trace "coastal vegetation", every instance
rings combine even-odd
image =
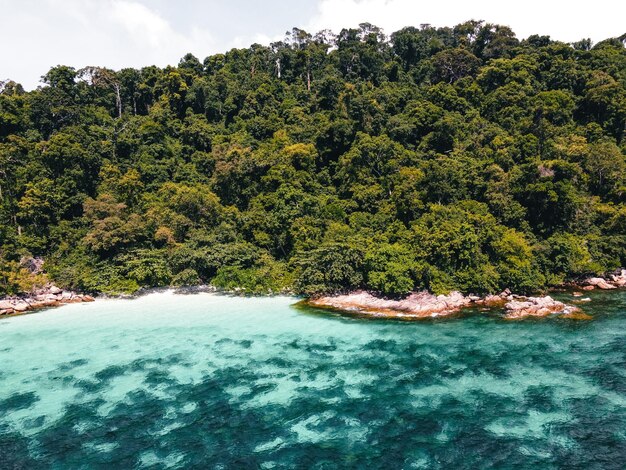
[[[570,45],[536,35],[520,41],[508,27],[471,21],[450,28],[407,27],[388,36],[370,23],[334,35],[326,31],[313,35],[295,28],[281,42],[213,55],[201,61],[188,53],[176,67],[111,70],[96,66],[80,69],[59,65],[49,70],[38,89],[28,92],[11,80],[0,83],[0,296],[23,292],[50,281],[64,288],[93,293],[130,293],[144,287],[208,284],[257,294],[290,290],[308,295],[364,289],[393,297],[419,290],[485,295],[507,289],[526,294],[581,277],[606,273],[626,265],[626,35],[592,45],[588,39]],[[45,259],[43,269],[28,269],[33,259]]]

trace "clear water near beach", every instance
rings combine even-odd
[[[0,468],[426,468],[430,469],[471,468],[623,468],[626,457],[626,293],[592,293],[592,302],[583,308],[595,318],[588,322],[548,319],[510,322],[477,313],[461,319],[421,322],[367,321],[294,306],[294,298],[237,298],[212,294],[178,295],[168,292],[130,300],[108,300],[76,305],[0,320]]]

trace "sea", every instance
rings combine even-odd
[[[519,321],[504,320],[498,312],[468,311],[459,317],[413,322],[357,318],[303,306],[293,297],[238,297],[207,293],[188,295],[167,291],[132,299],[101,300],[0,319],[0,469],[394,469],[622,469],[626,467],[626,292],[591,292],[583,310],[594,318],[583,322],[552,317]]]

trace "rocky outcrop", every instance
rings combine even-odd
[[[621,269],[616,272],[604,278],[598,277],[593,277],[585,279],[582,283],[584,290],[592,290],[596,288],[604,290],[610,290],[619,288],[626,287],[626,269]]]
[[[353,313],[358,313],[381,317],[404,319],[417,319],[451,315],[458,312],[461,308],[469,306],[473,301],[457,292],[453,292],[448,295],[442,295],[436,296],[427,292],[420,292],[414,293],[402,300],[396,300],[380,298],[364,291],[358,291],[345,295],[317,297],[309,300],[307,304],[318,307],[331,308]]]
[[[588,286],[592,286],[601,289],[605,290],[616,289],[617,287],[611,283],[606,280],[602,278],[596,277],[592,277],[594,278],[588,278],[584,283]]]
[[[611,279],[613,283],[616,287],[626,287],[626,269],[621,269],[619,272],[611,276]]]
[[[41,258],[23,257],[20,261],[20,266],[28,270],[32,274],[42,274],[43,272],[44,260]]]
[[[0,299],[0,316],[14,314],[22,313],[43,308],[54,307],[70,303],[91,302],[95,300],[93,297],[64,290],[49,282],[44,269],[45,262],[42,258],[24,257],[20,260],[20,267],[28,271],[32,277],[31,282],[36,285],[46,284],[42,287],[33,289],[33,291],[27,294]]]
[[[580,311],[578,307],[569,306],[548,296],[541,297],[525,297],[510,301],[505,304],[506,315],[505,318],[510,319],[520,319],[530,317],[544,317],[555,314],[571,314]]]
[[[330,296],[325,296],[309,299],[306,303],[310,306],[340,310],[347,313],[368,316],[409,320],[451,316],[459,313],[462,309],[470,307],[482,307],[481,310],[491,310],[504,311],[504,319],[514,320],[532,317],[543,317],[551,315],[558,315],[565,318],[580,319],[591,319],[577,307],[567,305],[548,296],[540,297],[525,297],[513,295],[507,290],[498,295],[489,295],[485,297],[471,296],[464,296],[458,292],[436,296],[427,292],[414,293],[401,300],[395,300],[376,297],[370,293],[363,291],[359,291],[344,295]]]
[[[92,302],[96,299],[88,295],[79,294],[69,291],[64,291],[51,283],[43,288],[38,289],[28,296],[11,297],[0,300],[0,315],[7,315],[20,313],[45,308],[58,306],[70,303]]]

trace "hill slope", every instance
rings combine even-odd
[[[212,284],[262,293],[290,287],[305,294],[365,288],[392,296],[418,289],[487,293],[506,288],[526,293],[578,276],[609,271],[626,264],[626,50],[621,39],[608,40],[592,47],[588,40],[571,45],[536,36],[520,42],[508,27],[469,21],[453,28],[406,28],[388,37],[369,23],[333,36],[325,31],[314,36],[297,29],[271,48],[258,45],[208,57],[202,62],[188,54],[177,67],[109,70],[92,66],[78,71],[66,66],[53,67],[44,78],[46,86],[27,94],[15,82],[2,83],[0,99],[0,296],[28,289],[42,277],[32,278],[20,261],[34,256],[46,258],[47,276],[64,287],[93,292],[133,291],[142,286]]]

